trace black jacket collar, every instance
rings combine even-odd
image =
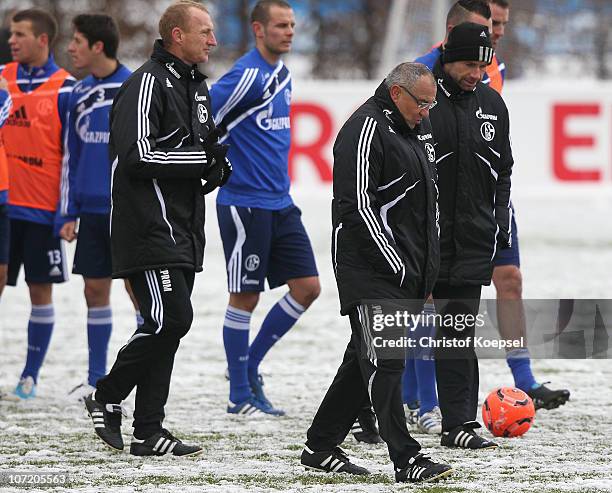
[[[169,72],[177,79],[192,79],[199,82],[207,78],[206,76],[199,71],[197,65],[188,65],[165,49],[161,39],[157,39],[154,44],[153,51],[151,58],[166,67]]]
[[[464,97],[469,97],[476,90],[464,91],[443,69],[441,62],[439,57],[434,66],[433,73],[438,86],[445,96],[450,99],[456,99]]]
[[[378,86],[375,92],[374,99],[387,118],[402,135],[406,135],[419,133],[420,126],[418,125],[413,129],[410,128],[404,119],[399,110],[391,98],[387,87],[384,81]]]

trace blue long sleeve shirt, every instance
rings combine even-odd
[[[234,170],[227,184],[220,189],[217,196],[217,204],[279,210],[293,204],[289,193],[288,156],[291,137],[290,123],[291,75],[281,60],[275,65],[270,65],[261,55],[257,49],[252,49],[237,61],[230,71],[211,87],[210,92],[213,114],[215,123],[226,129],[228,133],[220,140],[230,145],[228,156]]]
[[[78,82],[75,86],[70,99],[67,138],[68,171],[62,182],[61,205],[61,215],[73,219],[84,213],[110,214],[110,194],[111,166],[108,147],[110,134],[109,122],[110,112],[114,98],[124,82],[132,72],[120,63],[116,70],[106,78],[97,78],[91,75]]]

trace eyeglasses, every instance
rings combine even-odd
[[[400,88],[407,92],[406,93],[412,97],[416,104],[418,109],[421,110],[427,109],[428,110],[432,109],[437,103],[435,99],[431,102],[426,101],[422,101],[420,100],[411,93],[408,89],[403,86],[398,84]]]

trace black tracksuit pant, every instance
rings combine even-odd
[[[362,352],[364,341],[364,332],[368,333],[367,323],[362,324],[359,318],[364,316],[358,307],[352,310],[349,315],[352,332],[350,341],[346,349],[343,361],[315,416],[312,424],[307,433],[307,446],[314,451],[328,451],[342,443],[350,430],[360,410],[370,399],[378,419],[380,435],[387,444],[390,457],[396,468],[404,468],[410,459],[420,451],[420,444],[410,436],[407,428],[401,392],[401,380],[405,363],[405,359],[367,359]]]
[[[121,403],[136,386],[136,396],[134,416],[134,436],[139,439],[145,439],[159,431],[165,416],[164,409],[168,396],[175,354],[179,346],[179,340],[189,331],[193,318],[193,311],[190,298],[194,282],[194,271],[176,268],[163,268],[136,273],[128,277],[140,309],[144,322],[120,350],[116,360],[108,375],[98,380],[95,399],[102,403]]]
[[[479,369],[477,357],[472,343],[469,348],[445,348],[439,347],[435,349],[436,375],[439,403],[442,416],[442,431],[448,431],[468,421],[476,420],[478,404]],[[450,315],[455,316],[469,314],[476,316],[478,312],[481,292],[481,286],[451,286],[445,283],[438,282],[434,287],[433,294],[437,314],[441,316]],[[463,339],[475,336],[475,325],[458,330],[458,327],[437,327],[437,340],[445,337],[449,339]]]

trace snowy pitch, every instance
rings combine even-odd
[[[321,297],[288,334],[269,354],[263,365],[267,393],[274,404],[287,410],[287,417],[250,420],[225,414],[228,386],[223,376],[225,367],[221,328],[227,299],[224,266],[212,199],[208,200],[207,241],[204,273],[197,276],[193,300],[195,311],[194,323],[177,354],[165,426],[185,442],[203,445],[205,453],[195,458],[138,458],[111,451],[97,438],[83,408],[65,401],[66,392],[87,378],[86,309],[79,275],[55,290],[56,328],[39,382],[39,397],[27,403],[0,402],[0,470],[68,472],[72,481],[70,489],[84,491],[366,491],[505,492],[509,491],[570,492],[612,491],[612,364],[611,360],[533,361],[536,378],[572,390],[571,401],[558,410],[538,412],[533,428],[523,438],[502,440],[500,449],[478,452],[441,449],[438,438],[416,435],[428,452],[451,463],[457,471],[449,480],[430,486],[398,486],[393,483],[393,472],[385,446],[363,446],[349,436],[343,446],[355,461],[375,474],[358,478],[305,471],[299,464],[299,457],[310,421],[339,364],[349,336],[348,321],[340,317],[330,258],[330,190],[314,192],[302,189],[294,192],[317,256],[323,288]],[[523,266],[525,298],[612,298],[612,195],[609,189],[570,189],[560,193],[536,191],[515,195]],[[29,304],[23,279],[17,288],[7,288],[0,304],[0,384],[5,388],[14,386],[24,363]],[[109,351],[109,365],[134,329],[134,315],[121,283],[116,282],[113,289],[114,330]],[[504,360],[481,360],[481,400],[494,387],[513,384]],[[253,319],[254,333],[268,308],[285,292],[284,287],[264,294]],[[124,438],[129,449],[131,418],[123,421]],[[483,296],[494,297],[493,289],[486,289]]]

